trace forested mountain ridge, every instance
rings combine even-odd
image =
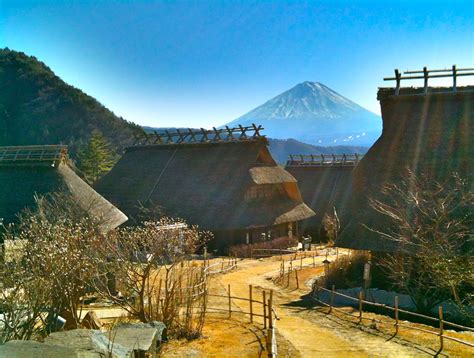
[[[78,89],[66,83],[60,78],[46,65],[32,56],[19,52],[6,49],[0,49],[0,146],[11,145],[55,144],[61,143],[68,145],[73,158],[88,141],[94,129],[100,131],[109,142],[115,152],[120,153],[123,148],[133,142],[134,133],[142,133],[141,127],[117,116],[92,97]]]

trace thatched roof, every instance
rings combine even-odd
[[[250,168],[249,170],[252,181],[256,184],[267,184],[290,183],[296,183],[296,179],[292,175],[282,168],[278,166],[274,166],[272,167],[258,167]]]
[[[296,178],[304,201],[316,212],[316,216],[311,219],[306,225],[311,227],[320,225],[325,214],[328,213],[332,214],[334,206],[342,224],[346,218],[350,209],[350,202],[352,183],[352,172],[358,161],[361,156],[348,156],[344,155],[338,156],[304,155],[292,155],[288,161],[285,169]]]
[[[276,165],[267,148],[267,140],[263,137],[238,141],[205,142],[153,145],[143,145],[127,148],[125,154],[112,170],[96,184],[96,189],[129,216],[138,215],[140,204],[161,206],[163,215],[179,217],[208,230],[231,230],[270,226],[281,223],[298,221],[314,215],[313,211],[303,203],[294,178]],[[282,184],[291,192],[281,197],[254,200],[244,200],[244,196],[250,185]]]
[[[377,234],[368,230],[365,226],[378,230],[385,230],[389,228],[379,215],[369,206],[369,198],[379,199],[383,187],[388,184],[396,184],[406,173],[407,168],[417,175],[421,174],[440,182],[445,181],[454,171],[474,184],[474,148],[472,140],[474,129],[474,86],[459,87],[454,92],[452,87],[435,88],[429,87],[425,95],[423,88],[402,88],[398,96],[394,88],[380,88],[378,94],[381,105],[383,124],[383,131],[381,136],[364,157],[354,171],[353,178],[352,220],[339,237],[336,244],[343,247],[358,249],[380,251],[393,251],[398,249],[395,244],[385,241]]]
[[[67,146],[24,146],[22,147],[0,147],[0,217],[7,223],[14,222],[18,214],[24,209],[35,205],[35,195],[44,195],[48,193],[64,190],[69,191],[77,203],[93,217],[99,220],[101,228],[104,232],[114,228],[127,221],[127,217],[109,202],[101,196],[78,176],[67,164]]]

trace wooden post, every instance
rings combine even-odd
[[[267,323],[266,308],[266,293],[264,289],[262,293],[263,295],[263,317],[264,329],[268,328],[267,327]]]
[[[272,329],[268,329],[267,332],[266,336],[267,344],[267,348],[268,356],[269,358],[273,357],[272,347],[273,333]]]
[[[395,309],[395,335],[399,334],[398,333],[399,327],[399,312],[398,310],[399,300],[398,296],[395,296],[395,301],[394,305]]]
[[[428,72],[427,67],[425,67],[423,68],[424,84],[424,94],[427,94],[428,90]]]
[[[270,330],[273,329],[273,290],[270,290],[270,296],[268,302],[268,307],[269,315],[268,313],[269,323],[269,328]]]
[[[362,303],[363,299],[363,293],[361,290],[359,293],[359,324],[363,323],[362,322],[362,315],[363,301]]]
[[[231,316],[231,311],[232,313],[231,308],[231,287],[229,283],[228,288],[228,297],[229,313],[229,319]]]
[[[332,308],[334,304],[335,289],[335,285],[332,285],[332,288],[330,298],[330,308],[329,313],[333,312],[332,311]]]
[[[302,269],[303,265],[303,257],[300,257],[300,269]]]
[[[282,271],[282,277],[284,277],[285,271],[285,263],[283,259],[282,266],[283,270]]]
[[[295,270],[296,284],[296,288],[299,289],[299,283],[298,274],[298,270]]]
[[[313,258],[312,256],[313,262],[313,269],[315,266],[315,255],[313,252]]]
[[[290,281],[291,267],[292,266],[290,266],[288,270],[287,285],[288,287],[290,283]],[[291,264],[291,262],[289,263]]]
[[[249,285],[249,296],[250,314],[250,322],[253,323],[253,300],[252,296],[253,290],[252,285]]]
[[[400,91],[400,88],[401,74],[398,69],[395,69],[396,86],[395,91],[395,95],[399,95]]]
[[[444,340],[443,333],[444,329],[443,314],[443,310],[442,306],[439,306],[439,330],[440,344],[440,348],[439,352],[441,352],[443,350],[444,346]]]
[[[454,65],[452,66],[453,78],[453,92],[457,92],[457,82],[456,75],[457,77],[456,65]]]

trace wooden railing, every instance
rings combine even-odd
[[[409,76],[402,76],[401,72],[397,69],[394,70],[396,76],[392,77],[388,77],[384,78],[384,81],[396,81],[395,95],[400,95],[401,80],[409,80],[424,79],[423,95],[428,93],[428,80],[431,78],[441,78],[452,77],[453,84],[452,89],[453,92],[457,92],[457,78],[463,76],[474,76],[474,68],[456,68],[456,65],[453,65],[451,69],[441,69],[429,70],[425,66],[423,70],[409,71],[405,71],[404,74]]]
[[[12,163],[17,163],[21,162],[30,163],[34,162],[48,165],[51,163],[56,162],[67,156],[67,146],[57,145],[37,145],[33,146],[14,146],[0,147],[0,165],[8,165]]]
[[[357,154],[344,154],[340,155],[332,154],[331,155],[325,154],[306,154],[308,155],[300,154],[299,155],[293,154],[289,155],[289,158],[286,165],[289,166],[356,166],[359,162],[363,155],[355,153]]]
[[[367,320],[373,322],[384,325],[393,326],[395,331],[393,335],[397,335],[400,327],[407,329],[415,330],[440,337],[440,347],[438,353],[442,351],[444,347],[444,340],[446,339],[474,348],[474,342],[469,342],[452,336],[446,335],[444,327],[448,326],[465,331],[474,332],[474,328],[461,325],[444,320],[443,315],[443,309],[440,305],[438,312],[439,318],[432,317],[399,308],[399,301],[398,296],[394,296],[394,307],[388,305],[364,300],[363,291],[360,292],[358,298],[343,294],[336,291],[333,285],[331,290],[322,287],[314,283],[311,296],[314,300],[323,305],[329,307],[330,314],[333,310],[352,317],[358,318],[359,323],[362,324],[363,320]],[[428,320],[435,323],[439,327],[437,331],[421,328],[411,325],[400,323],[399,315],[401,313]],[[372,317],[363,317],[363,309],[364,305],[384,309],[394,313],[395,323],[387,321],[376,319]],[[357,316],[335,307],[334,301],[336,296],[343,297],[358,303],[358,312]],[[329,303],[320,299],[320,292],[323,291],[329,293]]]

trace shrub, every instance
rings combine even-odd
[[[344,288],[361,287],[363,284],[363,274],[364,266],[370,259],[369,253],[364,251],[357,251],[345,256],[341,256],[336,260],[328,265],[329,267],[327,275],[323,276],[319,283],[326,288],[331,288],[333,284],[337,288]]]

